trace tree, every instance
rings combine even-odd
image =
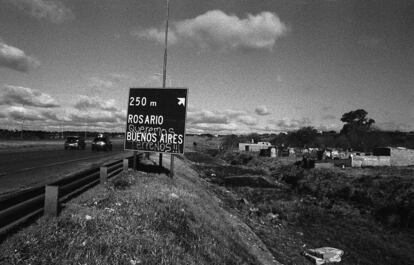
[[[358,131],[367,132],[371,130],[371,126],[375,123],[375,120],[371,119],[369,119],[366,117],[368,113],[365,110],[361,109],[356,109],[358,110],[348,112],[342,115],[341,121],[345,123],[340,133],[343,134],[348,134],[349,132]]]
[[[314,146],[316,141],[316,137],[318,136],[318,133],[316,129],[310,126],[306,127],[303,127],[296,131],[289,135],[291,136],[289,137],[291,142],[296,142],[301,146],[303,147],[308,146]]]
[[[348,112],[342,115],[341,121],[345,123],[340,133],[341,135],[345,135],[348,139],[350,144],[353,149],[367,151],[372,148],[372,143],[368,143],[369,134],[372,130],[372,126],[375,122],[375,120],[366,117],[368,113],[362,109],[356,109],[358,110]]]

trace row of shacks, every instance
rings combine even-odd
[[[284,146],[277,147],[268,142],[259,142],[255,143],[251,142],[252,143],[239,143],[239,151],[256,152],[263,156],[274,157],[291,157],[311,159],[318,161],[340,160],[335,162],[347,160],[349,161],[348,165],[353,167],[382,166],[409,166],[414,165],[414,150],[402,147],[384,147],[376,148],[370,153],[357,152],[344,150],[333,148],[326,148],[322,149],[316,148],[304,148],[282,147]]]
[[[350,153],[345,151],[329,148],[322,149],[316,148],[303,148],[285,147],[283,146],[277,147],[268,142],[259,142],[255,143],[239,143],[239,151],[256,152],[263,156],[278,157],[308,157],[315,158],[320,160],[329,159],[345,159],[349,158]]]

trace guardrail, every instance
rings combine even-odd
[[[102,167],[97,167],[89,169],[76,173],[65,178],[49,184],[46,186],[36,187],[15,193],[9,195],[0,200],[0,235],[4,235],[9,231],[39,216],[45,212],[49,212],[48,203],[46,199],[46,187],[57,187],[57,197],[55,202],[56,206],[69,200],[73,197],[81,193],[89,188],[98,184],[102,181],[115,176],[124,170],[133,165],[133,156],[122,160],[118,160],[108,164],[104,164]],[[105,172],[104,176],[101,174]],[[56,212],[57,215],[57,207]]]

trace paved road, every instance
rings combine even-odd
[[[4,152],[0,153],[0,194],[36,185],[42,185],[55,180],[69,174],[115,159],[119,159],[131,155],[131,152],[123,151],[123,142],[113,142],[113,151],[103,152],[92,152],[89,145],[85,150],[63,150],[63,147],[57,146],[51,150],[28,151],[10,152],[11,153]]]

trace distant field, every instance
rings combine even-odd
[[[185,151],[192,151],[210,149],[217,149],[221,146],[223,138],[219,137],[196,136],[186,136],[185,141]]]

